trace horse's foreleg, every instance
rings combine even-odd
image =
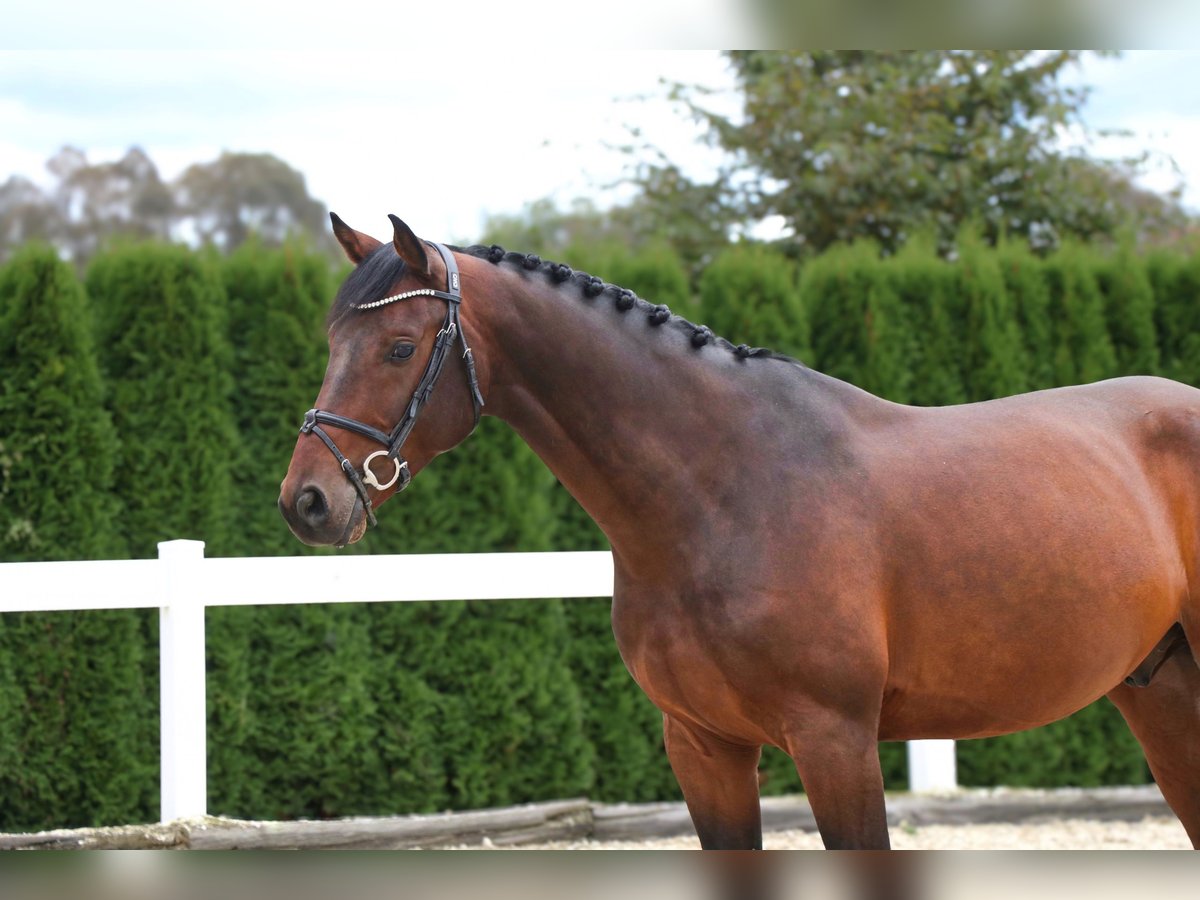
[[[1122,684],[1108,695],[1123,715],[1143,749],[1153,775],[1167,802],[1180,819],[1194,847],[1200,848],[1200,669],[1189,652],[1177,652],[1168,657],[1147,687],[1137,688]]]
[[[762,849],[762,836],[757,771],[761,747],[730,743],[712,734],[674,719],[664,713],[664,739],[671,766],[682,791],[703,849]]]
[[[826,849],[891,849],[887,825],[883,783],[877,744],[878,726],[873,723],[860,723],[831,717],[826,721],[807,719],[799,729],[788,737],[787,751],[795,762]]]

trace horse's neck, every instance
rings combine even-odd
[[[605,532],[618,555],[669,553],[680,541],[689,541],[702,507],[731,482],[741,467],[764,463],[755,435],[803,425],[795,419],[794,401],[779,402],[763,393],[773,379],[796,378],[788,364],[766,358],[737,361],[728,350],[713,344],[695,350],[684,331],[672,324],[651,326],[644,306],[620,313],[609,293],[588,299],[573,285],[557,289],[542,273],[527,274],[481,262],[478,275],[491,283],[486,300],[463,308],[476,320],[488,382],[487,411],[511,424]]]

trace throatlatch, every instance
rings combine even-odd
[[[428,288],[410,291],[355,306],[356,310],[369,309],[418,296],[433,296],[447,301],[447,312],[441,329],[437,334],[429,360],[403,416],[389,434],[357,420],[315,408],[306,412],[300,434],[314,434],[322,440],[334,456],[361,499],[370,526],[377,524],[367,486],[383,491],[400,481],[396,492],[404,490],[411,480],[408,462],[400,454],[400,449],[414,427],[419,413],[431,395],[443,368],[447,354],[456,337],[461,342],[474,409],[475,424],[478,424],[484,402],[478,383],[473,357],[459,318],[459,308],[462,301],[459,272],[453,253],[442,244],[426,241],[441,254],[447,273],[447,289],[443,291]],[[321,425],[338,427],[367,437],[387,447],[367,455],[362,466],[362,476],[342,452]],[[378,456],[393,461],[395,471],[386,483],[380,482],[370,467]]]

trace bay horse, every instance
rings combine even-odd
[[[295,536],[313,545],[343,545],[362,538],[378,507],[438,455],[464,440],[484,411],[513,426],[599,525],[611,543],[615,572],[611,627],[630,675],[663,713],[666,750],[703,847],[745,849],[762,846],[757,770],[762,745],[776,745],[794,758],[826,848],[888,848],[889,842],[877,741],[993,736],[1058,721],[1107,694],[1121,711],[1145,751],[1153,776],[1195,845],[1200,841],[1200,672],[1190,648],[1200,645],[1200,391],[1165,379],[1132,377],[944,408],[917,408],[891,403],[769,351],[734,345],[630,292],[560,265],[493,247],[455,248],[424,242],[393,215],[393,240],[384,244],[332,217],[334,233],[355,267],[341,286],[329,315],[330,360],[314,409],[306,415],[278,502]]]

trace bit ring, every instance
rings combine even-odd
[[[372,453],[363,461],[363,483],[382,491],[393,486],[400,476],[401,470],[408,466],[407,461],[401,462],[398,458],[389,456],[389,450],[379,450]],[[380,483],[371,469],[371,462],[376,458],[381,456],[388,458],[393,462],[395,469],[392,477],[386,484]]]

